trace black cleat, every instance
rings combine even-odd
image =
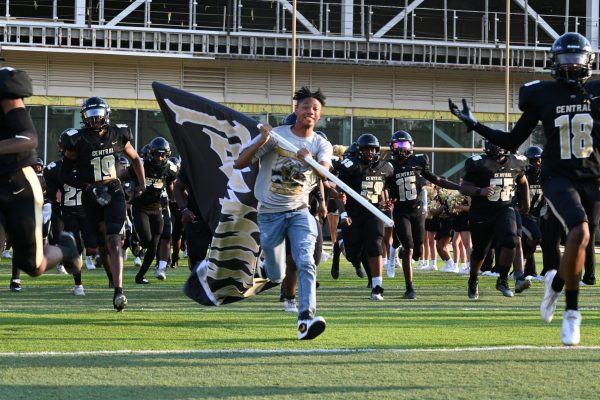
[[[402,298],[404,299],[411,300],[416,300],[417,296],[415,291],[411,289],[412,290],[407,290],[404,294]]]
[[[518,293],[518,294],[523,292],[531,287],[531,281],[524,279],[519,279],[515,281],[515,292]]]
[[[20,279],[14,279],[12,280],[11,281],[9,287],[12,292],[18,293],[22,291],[22,285],[21,287]]]
[[[113,305],[116,311],[119,312],[123,311],[126,306],[127,306],[128,302],[128,301],[125,295],[121,293],[122,294],[115,295],[113,299]]]
[[[478,285],[478,279],[469,278],[468,285],[468,295],[469,299],[471,299],[475,300],[479,298]]]
[[[499,278],[498,277],[496,284],[496,289],[501,292],[503,296],[508,297],[512,297],[514,296],[512,291],[510,290],[507,279]]]
[[[339,277],[339,265],[332,265],[331,270],[331,275],[333,279],[338,279]]]
[[[149,280],[144,277],[136,277],[135,279],[135,283],[138,284],[145,285],[149,284]]]
[[[596,280],[595,276],[585,276],[582,278],[582,282],[586,285],[594,285],[596,284]]]

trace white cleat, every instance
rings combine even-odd
[[[163,267],[162,269],[157,267],[154,272],[155,277],[159,280],[162,281],[166,280],[166,271]]]
[[[544,296],[541,303],[540,307],[540,311],[541,319],[545,322],[550,323],[552,320],[556,309],[557,301],[559,297],[561,292],[556,292],[552,287],[552,282],[554,278],[557,273],[557,270],[551,270],[546,273],[544,283]]]
[[[137,268],[141,267],[142,263],[142,261],[140,257],[135,257],[134,262],[134,266]]]
[[[295,299],[284,299],[283,303],[284,309],[285,312],[298,313],[298,310]]]
[[[58,264],[56,267],[56,269],[57,273],[63,275],[67,275],[68,273],[65,268],[62,264]]]
[[[396,258],[394,257],[389,259],[388,259],[386,264],[387,270],[387,275],[389,278],[393,278],[395,277],[396,269]]]
[[[2,253],[1,258],[10,259],[12,259],[12,256],[9,250],[4,250]]]
[[[563,321],[561,333],[561,340],[564,345],[569,346],[574,346],[579,344],[580,340],[581,313],[576,310],[565,310],[563,313]]]
[[[94,264],[94,261],[92,256],[86,256],[85,263],[86,268],[89,270],[95,270],[96,268]]]
[[[440,272],[453,273],[458,273],[459,271],[458,267],[457,267],[451,259],[444,261],[444,268],[443,266],[440,270]]]
[[[78,296],[85,296],[85,294],[84,287],[81,285],[75,285],[72,290],[73,295]]]

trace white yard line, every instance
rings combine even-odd
[[[93,356],[138,355],[190,355],[197,354],[201,355],[210,354],[224,355],[235,354],[339,354],[378,353],[453,353],[476,352],[522,350],[566,350],[570,351],[577,350],[600,350],[600,346],[576,346],[572,347],[560,346],[542,346],[516,345],[514,346],[492,346],[486,347],[452,348],[408,349],[375,349],[371,348],[361,349],[255,349],[216,349],[194,350],[126,350],[104,351],[60,352],[8,352],[0,353],[0,357],[7,357],[70,356]]]

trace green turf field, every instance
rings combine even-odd
[[[528,291],[511,299],[503,298],[494,288],[495,278],[480,278],[480,300],[468,301],[465,276],[417,271],[415,275],[416,301],[400,300],[404,291],[403,278],[384,279],[385,301],[376,303],[368,299],[370,291],[347,264],[342,265],[340,280],[331,280],[328,261],[319,268],[318,313],[328,321],[327,330],[313,342],[296,341],[296,316],[282,311],[277,288],[249,300],[217,308],[202,307],[184,297],[180,289],[188,275],[187,268],[170,269],[167,282],[158,282],[149,273],[150,285],[134,285],[135,268],[127,262],[125,291],[130,305],[123,314],[112,311],[112,290],[107,289],[104,271],[84,271],[83,280],[87,295],[82,299],[71,294],[72,277],[52,273],[36,279],[23,277],[23,293],[11,293],[8,289],[10,270],[8,260],[1,260],[0,283],[0,399],[205,399],[291,398],[388,399],[598,398],[598,366],[600,362],[600,288],[582,287],[580,302],[583,318],[581,347],[565,349],[560,342],[561,312],[550,325],[539,320],[539,304],[543,288],[538,282]],[[561,296],[559,310],[565,304]]]

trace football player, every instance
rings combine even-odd
[[[387,184],[390,189],[390,198],[394,204],[393,209],[394,233],[402,245],[402,265],[406,286],[406,291],[403,298],[408,299],[416,299],[416,294],[413,288],[412,276],[411,259],[417,260],[421,259],[425,232],[424,215],[421,210],[423,189],[421,177],[440,187],[452,190],[458,190],[460,186],[434,174],[430,170],[428,157],[424,154],[413,154],[414,141],[408,132],[400,130],[393,134],[389,143],[391,152],[393,156],[390,162],[393,167],[393,174]]]
[[[595,54],[589,41],[579,33],[567,32],[555,40],[550,51],[550,69],[553,80],[529,82],[521,87],[519,95],[519,106],[523,113],[510,133],[492,129],[476,122],[465,101],[462,111],[450,101],[450,110],[471,129],[504,148],[515,151],[529,136],[540,120],[543,125],[546,142],[544,150],[541,176],[542,188],[548,204],[568,233],[558,271],[552,270],[545,275],[545,290],[540,309],[542,319],[548,323],[552,320],[560,292],[566,286],[566,309],[563,314],[561,338],[564,345],[577,345],[580,340],[581,315],[578,309],[579,285],[585,257],[585,251],[590,239],[590,232],[594,230],[600,218],[600,192],[597,187],[600,176],[600,129],[598,123],[600,112],[597,103],[600,96],[600,81],[587,81],[592,74]]]
[[[523,213],[529,209],[529,197],[527,181],[525,174],[527,163],[526,157],[508,153],[503,149],[486,140],[484,155],[476,155],[465,161],[465,175],[461,184],[461,192],[472,197],[469,213],[469,223],[472,236],[472,250],[470,260],[470,276],[468,284],[468,298],[475,299],[479,298],[478,283],[478,277],[481,266],[495,238],[500,251],[496,256],[496,269],[500,275],[496,283],[496,287],[506,298],[514,295],[508,285],[508,273],[515,256],[515,249],[518,239],[516,215],[512,205],[513,197],[517,184],[520,188],[519,193],[523,196],[520,203]]]
[[[362,257],[368,257],[369,272],[372,284],[371,299],[378,301],[383,300],[382,256],[383,222],[366,209],[351,196],[347,196],[346,203],[338,202],[340,213],[340,220],[343,232],[344,244],[346,251],[346,257],[357,269]],[[374,205],[390,209],[381,203],[386,186],[386,180],[393,175],[393,166],[388,162],[380,159],[380,145],[378,140],[373,134],[365,133],[356,140],[357,155],[343,160],[338,169],[339,178],[350,187]]]
[[[131,161],[137,180],[137,192],[142,191],[145,186],[144,168],[141,160],[131,143],[133,138],[129,126],[120,124],[110,125],[110,106],[100,97],[90,97],[84,101],[81,111],[83,128],[67,130],[61,173],[61,180],[68,185],[83,190],[82,203],[91,225],[95,230],[100,246],[106,246],[114,283],[113,307],[118,311],[122,311],[127,305],[127,299],[123,292],[123,256],[121,242],[121,232],[125,226],[126,210],[125,196],[116,171],[119,154],[125,153]]]
[[[42,235],[42,217],[43,195],[39,179],[31,166],[36,162],[36,150],[38,143],[38,136],[23,99],[32,95],[32,85],[29,77],[24,71],[6,67],[0,70],[0,219],[8,236],[15,239],[13,246],[12,265],[19,268],[31,276],[39,276],[62,261],[67,269],[72,273],[80,272],[82,264],[73,235],[64,231],[57,240],[57,246],[44,246]]]
[[[540,242],[542,236],[539,223],[540,219],[540,211],[545,205],[540,179],[541,165],[542,148],[538,146],[531,146],[523,153],[528,160],[528,167],[526,173],[529,186],[530,202],[530,210],[528,214],[522,215],[523,234],[521,240],[523,255],[525,262],[525,267],[524,274],[534,276],[536,275],[534,254],[537,246]]]

